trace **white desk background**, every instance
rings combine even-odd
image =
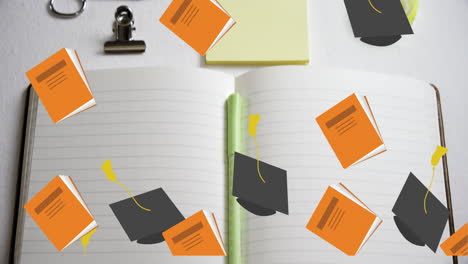
[[[65,47],[77,49],[85,70],[108,68],[162,65],[172,65],[213,68],[237,75],[254,67],[207,67],[199,55],[159,23],[159,18],[172,0],[88,0],[88,9],[76,19],[57,19],[47,12],[47,0],[0,0],[0,224],[0,262],[5,263],[8,256],[15,193],[18,170],[26,87],[28,83],[25,72],[61,48]],[[420,8],[413,26],[415,35],[405,36],[393,46],[381,48],[367,45],[354,38],[345,9],[343,0],[309,0],[310,56],[310,66],[328,66],[409,75],[436,84],[441,91],[446,130],[453,202],[454,203],[456,229],[468,221],[468,118],[468,0],[420,0]],[[124,3],[134,11],[136,31],[133,37],[147,41],[147,51],[142,55],[103,55],[103,43],[113,37],[112,30],[115,9]],[[78,6],[79,0],[56,0],[58,7],[73,9]],[[460,263],[468,263],[468,257],[463,257]]]

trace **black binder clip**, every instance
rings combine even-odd
[[[117,39],[113,41],[107,41],[104,45],[104,51],[107,53],[129,53],[144,52],[146,49],[146,43],[142,40],[133,40],[132,31],[136,29],[134,26],[133,14],[130,8],[124,5],[122,5],[116,9],[115,16],[115,23],[114,21],[113,31]]]

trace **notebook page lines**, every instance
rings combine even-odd
[[[393,79],[367,74],[349,75],[345,73],[338,79],[332,73],[294,70],[290,71],[284,67],[280,69],[270,69],[248,74],[237,79],[236,89],[248,100],[249,108],[248,114],[262,114],[262,122],[257,126],[260,160],[273,164],[288,171],[289,216],[278,213],[270,217],[260,217],[249,215],[246,221],[245,256],[251,264],[261,260],[272,261],[276,263],[305,262],[315,260],[325,263],[365,263],[369,262],[393,263],[399,261],[425,264],[429,260],[444,264],[443,254],[438,250],[436,257],[427,248],[413,246],[402,237],[393,221],[392,207],[410,171],[417,175],[423,183],[428,184],[430,177],[430,158],[436,145],[440,143],[434,92],[427,83],[397,78]],[[388,151],[347,169],[343,169],[315,121],[315,117],[354,92],[367,96]],[[342,182],[384,221],[356,257],[350,258],[305,228],[311,216],[328,186]],[[439,166],[436,174],[437,178],[431,191],[445,204],[443,172]],[[248,156],[255,156],[255,146],[246,132],[245,137],[248,144]]]
[[[246,245],[248,251],[258,256],[275,246],[273,241],[281,241],[281,248],[272,249],[280,254],[281,250],[286,250],[283,245],[303,245],[310,244],[311,248],[317,247],[309,241],[323,243],[307,231],[304,227],[311,215],[328,185],[343,182],[379,216],[385,220],[371,240],[370,244],[363,248],[361,256],[374,255],[380,257],[384,253],[378,251],[379,247],[372,251],[372,245],[399,245],[402,238],[394,226],[391,210],[393,203],[402,187],[405,178],[410,171],[424,172],[424,165],[428,159],[415,159],[415,153],[405,153],[405,151],[398,151],[397,146],[392,144],[392,140],[384,136],[386,144],[390,147],[395,146],[392,151],[358,165],[348,171],[343,171],[330,149],[328,145],[322,145],[318,143],[288,144],[287,139],[293,137],[286,134],[263,137],[260,131],[258,137],[262,142],[259,147],[262,151],[262,160],[277,164],[288,171],[288,188],[290,208],[290,213],[289,217],[294,219],[292,225],[301,236],[296,235],[292,232],[286,233],[279,237],[275,237],[278,231],[276,226],[271,219],[262,219],[249,216],[248,225],[253,230],[252,235],[258,239],[260,235],[258,228],[264,226],[271,229],[262,231],[268,241],[257,241]],[[442,201],[445,197],[443,190],[443,179],[438,177],[433,191]],[[404,251],[399,253],[412,255],[411,245],[401,247]],[[274,119],[265,131],[275,131]],[[253,144],[249,144],[249,155],[255,155]],[[278,146],[269,146],[268,142],[279,142],[283,142]],[[379,236],[390,237],[393,239],[379,241]],[[437,175],[443,175],[442,168],[438,168]],[[420,129],[434,129],[432,125]],[[318,132],[310,134],[312,136],[321,136]],[[415,141],[412,146],[425,143]],[[283,218],[288,216],[278,215],[274,217]],[[389,164],[398,164],[398,167],[389,166]],[[385,228],[390,228],[390,232],[385,232]],[[302,248],[303,252],[307,252],[307,248]],[[423,256],[430,256],[427,251]],[[397,176],[401,181],[394,180]],[[337,255],[330,252],[331,256]],[[257,247],[262,250],[257,251]]]
[[[136,261],[140,263],[154,263],[155,258],[164,262],[174,261],[165,243],[153,245],[141,245],[130,241],[109,207],[110,203],[129,198],[127,193],[119,185],[108,181],[99,166],[107,159],[112,159],[113,169],[117,176],[135,195],[162,187],[186,218],[202,209],[215,213],[222,235],[225,231],[225,140],[224,136],[225,122],[224,102],[232,91],[231,77],[203,74],[192,74],[183,78],[176,78],[176,71],[156,70],[148,71],[144,68],[143,73],[138,70],[130,70],[121,76],[113,71],[90,72],[88,76],[99,106],[67,120],[58,126],[54,126],[49,122],[45,111],[39,110],[29,192],[30,198],[58,173],[72,177],[99,226],[88,247],[88,256],[84,257],[82,248],[79,242],[72,244],[62,254],[57,252],[33,221],[27,217],[25,221],[21,263],[32,263],[42,259],[54,263],[109,262]],[[194,263],[222,263],[223,258],[205,258],[194,259]],[[124,78],[141,80],[140,85],[132,83]],[[142,81],[150,75],[155,83]],[[131,84],[139,89],[124,89]]]

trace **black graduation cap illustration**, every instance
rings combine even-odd
[[[394,220],[401,234],[410,242],[416,245],[422,246],[426,245],[435,253],[439,244],[440,240],[448,219],[449,213],[446,207],[429,191],[426,202],[427,215],[424,209],[424,200],[427,189],[412,173],[410,173],[396,202],[392,210],[395,215]]]
[[[257,168],[257,160],[236,152],[234,159],[233,196],[236,196],[239,204],[244,208],[254,214],[261,216],[266,216],[274,214],[278,211],[288,215],[287,171],[260,161]],[[262,179],[259,177],[259,170],[261,171]]]
[[[183,216],[162,188],[160,188],[138,195],[134,197],[138,203],[151,210],[152,211],[146,211],[141,208],[130,198],[114,203],[109,205],[124,230],[131,241],[137,240],[137,243],[144,244],[153,244],[162,242],[164,239],[162,233],[185,219]]]
[[[401,4],[400,0],[344,0],[347,11],[355,37],[361,37],[361,41],[371,45],[380,46],[387,46],[392,44],[399,40],[403,34],[413,34],[413,31],[403,8]]]

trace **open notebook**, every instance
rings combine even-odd
[[[237,263],[451,263],[452,259],[439,250],[435,256],[428,248],[413,246],[402,237],[393,221],[392,208],[410,170],[426,184],[430,179],[430,157],[436,145],[445,143],[439,131],[438,95],[428,83],[406,78],[371,73],[322,69],[297,66],[285,66],[262,69],[247,73],[236,78],[219,72],[197,69],[144,68],[90,71],[87,75],[97,103],[97,107],[54,125],[33,92],[30,96],[21,187],[18,198],[18,216],[16,237],[13,250],[16,263],[26,264],[33,263],[124,263],[202,263],[206,264]],[[216,216],[229,257],[173,257],[166,244],[144,245],[130,242],[107,204],[129,197],[118,185],[109,183],[99,167],[105,159],[112,159],[116,173],[135,194],[163,186],[185,218],[202,209],[213,212]],[[88,246],[88,256],[84,256],[80,243],[75,243],[59,253],[21,207],[56,174],[71,175],[99,225]],[[262,119],[256,128],[261,160],[288,170],[289,215],[279,214],[268,217],[253,216],[227,198],[232,170],[228,152],[237,151],[255,157],[255,146],[247,132],[248,114],[262,114]],[[342,168],[315,121],[315,117],[355,91],[367,96],[388,151],[347,169]],[[349,257],[309,231],[305,227],[328,185],[342,182],[382,219],[383,223],[355,257]],[[446,203],[444,172],[440,165],[432,191],[442,202]],[[449,225],[447,225],[443,239],[449,238]],[[234,91],[240,95],[229,97]]]

